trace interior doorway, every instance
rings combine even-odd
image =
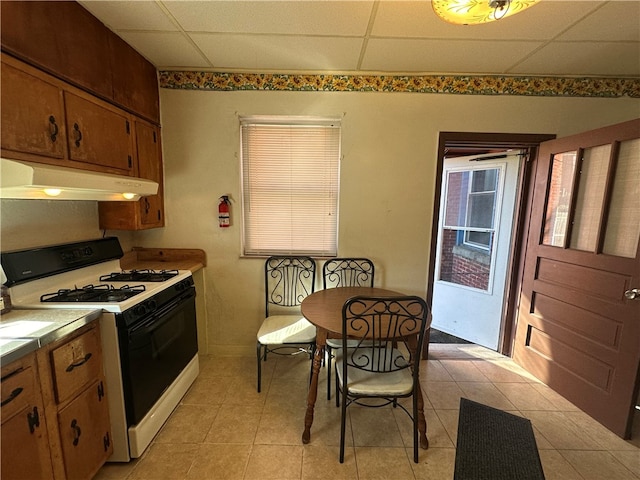
[[[496,329],[494,335],[495,339],[489,347],[505,355],[510,355],[511,351],[516,295],[519,287],[521,267],[521,246],[523,235],[524,221],[527,217],[528,200],[531,194],[530,182],[534,171],[537,147],[542,142],[556,137],[554,135],[534,134],[506,134],[459,132],[441,132],[439,138],[436,183],[430,252],[427,299],[428,303],[438,309],[438,303],[434,304],[434,293],[439,294],[435,285],[441,273],[438,254],[441,222],[442,193],[446,187],[445,160],[463,157],[475,157],[488,158],[490,163],[492,156],[502,156],[507,151],[516,151],[520,153],[515,181],[515,190],[509,206],[511,210],[508,215],[514,221],[508,228],[508,244],[503,246],[506,250],[503,285],[490,285],[499,292],[499,307],[494,312]],[[458,228],[456,234],[463,244],[466,236],[467,241],[481,243],[488,238],[486,228],[473,228],[466,226],[462,229]],[[434,311],[434,327],[472,341],[478,341],[476,335],[469,335],[469,329],[474,329],[474,322],[466,322],[465,330],[447,331],[446,320],[436,321],[436,311]],[[464,296],[458,298],[454,296],[456,305],[471,304]],[[460,311],[456,314],[468,318],[469,312]],[[486,170],[483,166],[472,170]],[[446,315],[456,315],[449,311]],[[426,348],[424,357],[428,356]],[[482,329],[478,324],[475,328]]]

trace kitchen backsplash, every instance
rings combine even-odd
[[[38,200],[16,200],[2,199],[0,203],[0,250],[5,251],[93,239],[102,237],[104,232],[99,229],[98,216],[98,201],[60,201]],[[117,232],[109,231],[107,235],[117,235],[124,251],[130,251],[133,245],[132,232]]]

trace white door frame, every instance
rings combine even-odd
[[[504,296],[508,280],[512,229],[518,186],[518,180],[522,154],[518,149],[497,153],[449,158],[444,159],[442,179],[442,191],[437,236],[436,269],[434,278],[432,306],[433,318],[432,326],[437,329],[494,350],[498,350],[501,338]],[[489,268],[489,276],[485,289],[450,281],[441,278],[441,259],[445,232],[474,230],[460,225],[454,221],[455,225],[445,225],[445,212],[451,179],[455,180],[457,173],[494,169],[498,171],[492,226],[488,231],[493,231]],[[473,259],[483,254],[482,250],[459,244],[456,248],[471,255],[467,262],[474,263]],[[465,206],[460,208],[466,212],[467,205],[465,201]]]

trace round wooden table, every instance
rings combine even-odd
[[[355,296],[372,296],[376,297],[395,296],[402,296],[402,293],[374,287],[338,287],[318,291],[306,297],[301,304],[301,311],[304,317],[316,327],[316,349],[314,354],[311,380],[308,393],[307,408],[305,419],[305,426],[302,438],[304,445],[310,442],[310,432],[313,421],[317,392],[319,372],[323,361],[327,337],[341,338],[342,328],[342,309],[345,302]],[[425,450],[428,446],[428,441],[426,435],[426,422],[423,409],[424,404],[420,388],[418,394],[418,410],[419,414],[418,423],[420,445]]]

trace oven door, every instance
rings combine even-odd
[[[135,425],[140,421],[197,353],[197,338],[195,306],[195,289],[191,288],[181,294],[179,298],[157,311],[126,328],[119,327],[121,363],[125,405],[128,426]]]

